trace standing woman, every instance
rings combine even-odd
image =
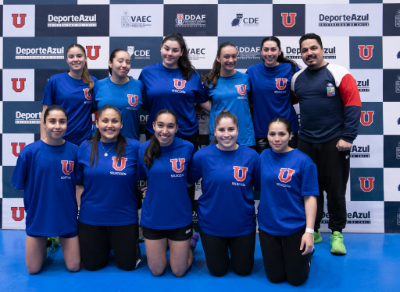
[[[123,126],[121,113],[117,108],[111,105],[105,105],[99,110],[96,124],[97,128],[94,136],[88,140],[83,142],[79,149],[78,156],[77,181],[83,183],[83,192],[78,223],[79,239],[83,264],[85,268],[91,271],[102,269],[107,265],[110,251],[112,248],[116,265],[121,269],[130,271],[136,268],[140,262],[140,256],[138,226],[138,207],[135,192],[138,155],[140,144],[137,140],[123,137],[121,131]]]
[[[189,183],[194,183],[202,176],[202,194],[198,200],[198,219],[200,230],[200,234],[208,268],[211,274],[215,276],[222,276],[227,273],[230,266],[235,273],[241,276],[245,276],[251,273],[254,263],[254,257],[256,230],[254,203],[252,184],[259,190],[260,184],[260,158],[256,151],[236,143],[239,136],[239,122],[235,115],[227,111],[223,111],[215,118],[214,133],[214,138],[217,142],[201,149],[194,155],[190,168]],[[229,259],[229,250],[231,255]]]
[[[193,260],[193,251],[189,248],[192,235],[192,205],[187,190],[187,172],[196,148],[189,142],[174,136],[178,131],[178,117],[172,110],[164,109],[155,114],[153,125],[154,136],[140,146],[139,156],[138,179],[147,176],[148,185],[142,207],[141,220],[148,264],[153,275],[158,276],[162,275],[167,264],[167,244],[169,244],[170,254],[170,266],[175,276],[182,277],[190,267]]]
[[[142,82],[127,76],[131,67],[131,59],[129,54],[123,49],[116,49],[111,53],[109,61],[109,71],[111,76],[100,81],[95,84],[93,92],[94,100],[94,109],[96,110],[108,104],[114,106],[120,110],[124,123],[124,127],[120,130],[123,137],[139,140],[140,135],[139,130],[139,110],[142,103],[142,100],[144,89]]]
[[[264,62],[249,67],[246,73],[250,76],[251,91],[250,95],[250,99],[253,105],[254,123],[256,142],[256,150],[260,153],[265,149],[270,147],[266,140],[268,131],[267,125],[274,117],[284,117],[290,121],[293,131],[293,137],[289,143],[291,147],[296,148],[299,128],[297,115],[292,104],[298,103],[297,98],[292,99],[290,92],[290,84],[293,74],[299,70],[295,62],[284,57],[281,47],[280,41],[277,37],[271,36],[263,39],[261,45],[261,55]]]
[[[207,98],[199,75],[195,70],[189,60],[187,46],[181,34],[177,33],[173,33],[165,37],[161,45],[161,54],[162,62],[148,66],[143,69],[139,78],[144,84],[146,92],[146,97],[143,103],[143,107],[149,111],[149,117],[146,129],[146,136],[148,140],[154,135],[153,124],[155,120],[155,115],[162,109],[170,109],[176,113],[180,124],[176,136],[189,141],[198,149],[198,121],[195,112],[194,103],[207,103]]]
[[[66,59],[70,71],[51,76],[46,86],[42,102],[43,106],[43,118],[46,108],[52,105],[61,105],[66,111],[69,118],[67,131],[64,137],[65,140],[74,144],[79,145],[86,139],[91,136],[92,120],[91,112],[92,106],[92,90],[97,79],[89,74],[85,49],[80,44],[72,44],[67,48]],[[43,140],[46,136],[46,132],[44,128],[44,121],[42,118],[41,127],[41,139]]]
[[[217,115],[221,113],[223,110],[227,110],[237,116],[239,121],[239,127],[241,130],[237,139],[237,143],[244,146],[255,146],[255,140],[253,124],[249,106],[248,96],[250,89],[249,75],[236,71],[235,67],[237,60],[237,49],[233,43],[225,42],[219,46],[216,58],[211,72],[205,76],[205,80],[204,84],[208,97],[211,101],[211,108],[202,106],[210,112],[210,121],[209,125],[210,131],[210,142],[214,136],[214,121]]]
[[[317,203],[316,197],[319,193],[317,173],[316,167],[310,157],[297,149],[291,148],[288,144],[292,137],[291,124],[286,118],[273,118],[268,125],[268,140],[272,149],[265,150],[261,155],[261,186],[260,203],[258,209],[259,236],[266,275],[271,282],[276,283],[287,281],[292,285],[299,286],[307,280],[310,270],[311,256],[314,249],[314,224],[316,215]]]
[[[46,256],[46,245],[48,237],[59,237],[65,262],[68,269],[73,272],[80,271],[80,254],[77,227],[77,203],[75,193],[75,176],[74,167],[76,167],[78,147],[64,140],[63,136],[67,129],[67,112],[57,104],[46,108],[43,117],[45,138],[24,147],[19,155],[12,179],[12,185],[18,189],[24,191],[24,206],[27,213],[26,220],[26,241],[25,252],[26,264],[29,274],[39,273]]]

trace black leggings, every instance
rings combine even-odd
[[[250,274],[253,268],[254,262],[255,240],[255,232],[248,235],[233,237],[220,237],[206,234],[200,230],[201,241],[205,254],[207,266],[211,274],[215,276],[224,276],[228,271],[230,265],[232,268],[233,272],[241,276],[246,276]],[[229,258],[228,248],[230,252],[231,258]]]
[[[85,268],[90,271],[98,270],[104,268],[108,263],[109,256],[111,248],[113,250],[115,262],[118,268],[129,271],[134,270],[139,264],[141,257],[138,239],[139,238],[138,223],[124,226],[95,226],[82,223],[78,221],[78,231],[81,254],[81,257]]]
[[[311,254],[301,255],[304,249],[300,251],[301,239],[306,229],[303,229],[298,232],[288,236],[273,236],[259,229],[260,244],[262,252],[264,265],[267,278],[273,283],[279,283],[287,280],[291,285],[298,286],[304,283],[308,278],[310,270],[311,258]]]

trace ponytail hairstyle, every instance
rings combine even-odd
[[[178,66],[184,79],[186,80],[190,80],[195,70],[194,66],[191,63],[188,57],[188,53],[187,46],[183,37],[180,33],[172,33],[164,38],[162,43],[161,46],[167,41],[176,41],[179,45],[181,49],[182,53],[182,55],[178,60]]]
[[[89,138],[88,141],[91,145],[90,158],[90,168],[92,168],[94,163],[96,163],[96,167],[98,165],[99,155],[98,146],[98,142],[99,142],[101,138],[101,134],[99,130],[99,128],[97,128],[95,133],[93,137]],[[117,150],[117,159],[119,163],[121,163],[121,159],[125,154],[127,142],[125,138],[124,137],[120,132],[117,137],[116,145],[115,146]],[[110,109],[114,110],[119,116],[121,120],[121,124],[122,122],[122,117],[121,113],[117,107],[110,105],[104,105],[103,107],[99,109],[98,113],[97,120],[99,120],[104,111]]]
[[[87,61],[85,61],[85,65],[84,65],[82,73],[81,78],[84,83],[88,85],[90,92],[92,92],[94,86],[94,82],[91,77],[88,70]],[[80,49],[83,53],[86,59],[86,57],[87,57],[85,48],[82,45],[78,44],[72,44],[67,48],[66,53],[68,56],[68,51],[72,48],[76,47]]]
[[[159,142],[155,135],[153,135],[150,140],[149,146],[146,149],[143,155],[143,159],[144,163],[148,168],[148,170],[150,170],[153,164],[155,159],[160,157],[161,153],[161,147]],[[168,114],[172,115],[175,119],[176,126],[178,126],[178,120],[177,116],[175,112],[169,109],[161,109],[156,115],[154,121],[155,124],[156,122],[158,117],[162,114]]]
[[[277,118],[273,118],[268,124],[268,126],[267,128],[269,132],[269,128],[272,123],[278,122],[283,123],[286,127],[286,131],[290,134],[288,135],[292,134],[292,128],[291,123],[288,119],[281,117],[275,117]]]
[[[221,63],[219,62],[215,59],[213,65],[213,67],[210,73],[207,74],[204,79],[205,79],[205,85],[207,88],[212,84],[214,88],[216,86],[218,82],[218,78],[220,74],[221,68]],[[221,52],[224,47],[231,46],[236,48],[236,46],[230,42],[228,41],[225,42],[220,44],[218,48],[217,55],[217,57],[221,58]]]
[[[66,110],[61,106],[57,105],[53,105],[49,107],[45,110],[43,119],[43,123],[46,124],[46,119],[50,112],[53,111],[59,111],[63,112],[68,122],[68,116]]]
[[[126,52],[129,56],[129,54],[126,50],[122,49],[116,49],[112,51],[109,58],[109,62],[113,63],[114,58],[115,60],[116,54],[117,53],[121,51]],[[108,70],[110,74],[111,76],[112,74],[112,70],[108,65]]]
[[[291,64],[293,72],[293,74],[296,73],[296,67],[300,68],[300,67],[296,62],[285,57],[281,48],[281,44],[280,39],[274,36],[270,36],[264,38],[261,43],[261,51],[263,47],[263,44],[267,41],[272,41],[276,43],[280,51],[281,49],[281,54],[278,56],[277,61],[277,62],[282,63],[287,63]]]
[[[236,126],[238,129],[239,127],[238,119],[236,115],[232,113],[227,110],[223,110],[221,113],[216,116],[214,124],[214,134],[215,134],[217,128],[220,122],[223,118],[230,118]],[[213,140],[212,138],[211,144],[217,144],[218,142],[216,136],[214,135]]]

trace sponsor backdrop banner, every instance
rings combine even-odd
[[[321,35],[324,47],[324,54],[326,61],[343,66],[349,70],[355,78],[362,101],[362,109],[359,126],[359,134],[351,150],[351,167],[346,195],[348,224],[344,232],[400,232],[400,4],[394,1],[352,0],[176,0],[0,0],[0,220],[0,229],[24,229],[26,215],[23,202],[23,193],[11,186],[12,173],[21,150],[27,145],[39,139],[43,92],[50,76],[67,70],[66,50],[70,44],[79,43],[87,50],[89,73],[99,79],[108,77],[107,67],[110,51],[119,48],[127,50],[131,57],[131,67],[130,76],[137,79],[143,67],[160,62],[160,45],[164,36],[173,32],[179,32],[185,37],[188,47],[190,60],[201,76],[207,74],[211,69],[219,43],[231,41],[238,49],[237,71],[244,72],[250,66],[261,62],[260,49],[262,37],[273,35],[280,37],[283,54],[303,67],[298,40],[304,33],[313,32]],[[198,107],[196,113],[199,121],[200,147],[209,145],[209,114]],[[148,117],[147,112],[140,110],[141,143],[145,140],[145,127]],[[328,214],[325,206],[324,217],[321,229],[327,231]],[[202,195],[200,181],[196,185],[196,199]],[[196,203],[193,208],[193,221],[197,223]],[[254,193],[255,205],[259,204],[259,193]],[[143,188],[147,182],[141,181],[137,183]]]

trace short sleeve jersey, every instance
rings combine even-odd
[[[189,174],[189,183],[194,183],[202,176],[202,194],[198,200],[198,219],[201,232],[211,235],[226,237],[240,236],[249,234],[255,231],[255,212],[252,185],[258,190],[260,186],[260,158],[256,151],[245,146],[239,146],[235,151],[222,151],[214,143],[201,149],[194,155]]]
[[[142,100],[144,92],[144,87],[141,81],[130,78],[128,82],[124,84],[116,84],[112,82],[110,77],[109,77],[97,82],[93,90],[94,105],[94,109],[97,110],[107,104],[115,106],[120,110],[122,115],[123,127],[121,130],[121,134],[125,137],[139,140],[140,135],[139,130],[139,122],[140,116],[139,111],[142,104]]]
[[[58,146],[52,146],[47,144],[41,140],[25,146],[19,155],[12,179],[12,185],[20,190],[24,190],[24,206],[27,213],[26,222],[26,230],[27,234],[34,236],[56,237],[77,231],[77,205],[75,187],[75,169],[77,161],[78,146],[68,142]]]
[[[79,145],[86,139],[91,136],[92,120],[91,112],[92,108],[92,95],[88,87],[88,85],[81,80],[75,79],[68,75],[68,72],[61,73],[51,76],[46,86],[42,102],[42,104],[48,106],[57,105],[61,106],[66,110],[68,117],[68,124],[67,131],[64,137],[65,140],[75,144]],[[91,76],[93,81],[98,82],[95,77]]]
[[[219,77],[218,82],[215,88],[211,85],[205,88],[208,97],[212,102],[209,127],[210,131],[210,142],[214,135],[214,123],[216,116],[224,110],[227,110],[234,114],[238,117],[239,125],[239,135],[237,141],[238,144],[246,146],[251,146],[255,145],[254,128],[249,106],[248,95],[250,88],[249,75],[237,71],[233,76],[227,77]]]
[[[161,156],[155,159],[150,169],[144,164],[143,155],[150,141],[144,142],[140,148],[139,157],[138,180],[147,176],[148,187],[146,192],[146,196],[143,202],[141,216],[141,225],[148,228],[162,230],[173,229],[188,226],[192,221],[192,205],[187,190],[187,174],[195,148],[190,142],[175,137],[172,144],[165,147],[161,147]]]
[[[260,202],[257,216],[260,229],[272,235],[279,236],[287,236],[295,233],[305,227],[306,221],[304,202],[304,196],[318,196],[319,194],[317,171],[316,167],[309,156],[297,149],[284,153],[276,153],[271,149],[267,149],[262,152],[261,156],[261,185]]]
[[[194,71],[190,80],[184,80],[180,69],[167,69],[161,62],[153,65],[148,66],[143,69],[139,78],[143,83],[145,87],[146,93],[143,103],[143,107],[150,112],[147,125],[148,132],[154,133],[152,126],[156,113],[162,109],[171,109],[177,114],[179,126],[176,137],[185,137],[190,136],[198,131],[198,121],[195,112],[194,103],[205,103],[207,99],[199,74]]]
[[[137,140],[126,138],[127,143],[126,146],[125,155],[118,162],[116,147],[116,143],[106,143],[98,142],[98,152],[99,156],[98,163],[94,162],[92,169],[90,166],[90,160],[91,144],[87,141],[83,142],[79,149],[78,156],[77,181],[83,182],[84,190],[81,197],[81,201],[80,212],[78,220],[83,223],[96,226],[120,226],[134,224],[138,222],[138,207],[135,193],[138,152],[140,144]]]

